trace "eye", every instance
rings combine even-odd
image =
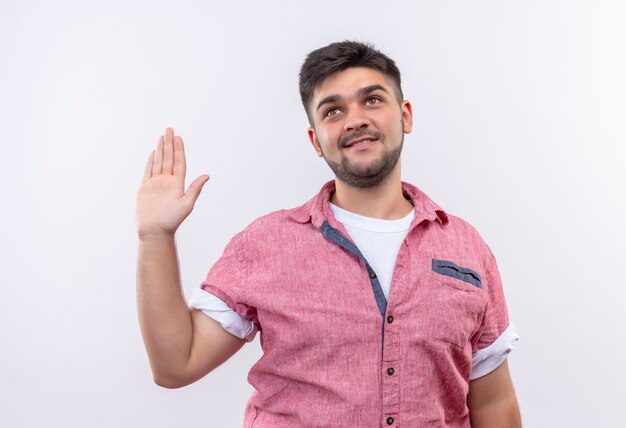
[[[370,97],[368,98],[367,98],[365,103],[368,105],[373,105],[377,104],[381,102],[381,99],[378,97]]]
[[[340,111],[337,107],[333,107],[329,109],[324,113],[324,117],[330,117],[336,115]]]

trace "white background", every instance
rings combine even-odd
[[[511,316],[522,336],[509,362],[526,427],[620,427],[626,402],[625,339],[626,171],[626,5],[619,1],[427,1],[203,2],[38,2],[1,1],[0,6],[0,276],[0,425],[8,427],[239,427],[251,388],[246,381],[247,370],[260,354],[258,338],[204,379],[182,390],[165,390],[153,384],[137,321],[135,289],[136,239],[133,216],[135,195],[148,154],[167,125],[184,137],[188,156],[188,181],[206,172],[212,177],[177,237],[185,294],[198,286],[230,237],[259,215],[304,203],[332,176],[324,161],[316,157],[306,137],[307,122],[297,92],[297,74],[307,52],[343,38],[369,41],[396,60],[402,72],[405,97],[413,102],[416,129],[404,140],[403,179],[418,185],[449,212],[465,218],[479,230],[498,258]]]

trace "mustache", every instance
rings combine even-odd
[[[382,140],[383,134],[379,132],[366,129],[361,129],[345,136],[339,142],[339,148],[343,148],[352,141],[359,138],[366,137],[370,137],[375,139]]]

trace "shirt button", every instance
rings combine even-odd
[[[394,423],[394,419],[393,417],[389,417],[386,419],[386,423],[389,425],[392,425]]]
[[[391,315],[390,314],[387,318],[387,322],[390,324],[394,321],[394,317]]]
[[[375,272],[373,271],[372,270],[369,274],[372,279],[375,279],[377,276]]]
[[[387,374],[390,376],[394,374],[395,372],[394,368],[391,367],[387,369]]]

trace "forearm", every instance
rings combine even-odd
[[[470,409],[471,427],[474,428],[522,428],[519,408],[515,394],[512,394],[490,403],[482,407],[474,409]]]
[[[469,392],[467,400],[470,416],[471,426],[474,428],[521,428],[521,418],[516,396],[508,369],[508,361],[506,358],[496,369],[484,376],[474,380],[470,381]]]
[[[171,378],[178,373],[182,373],[188,363],[191,349],[193,330],[191,316],[181,290],[179,268],[174,235],[141,237],[139,241],[137,273],[137,296],[139,320],[144,341],[150,362],[155,382],[165,387],[171,384]]]

